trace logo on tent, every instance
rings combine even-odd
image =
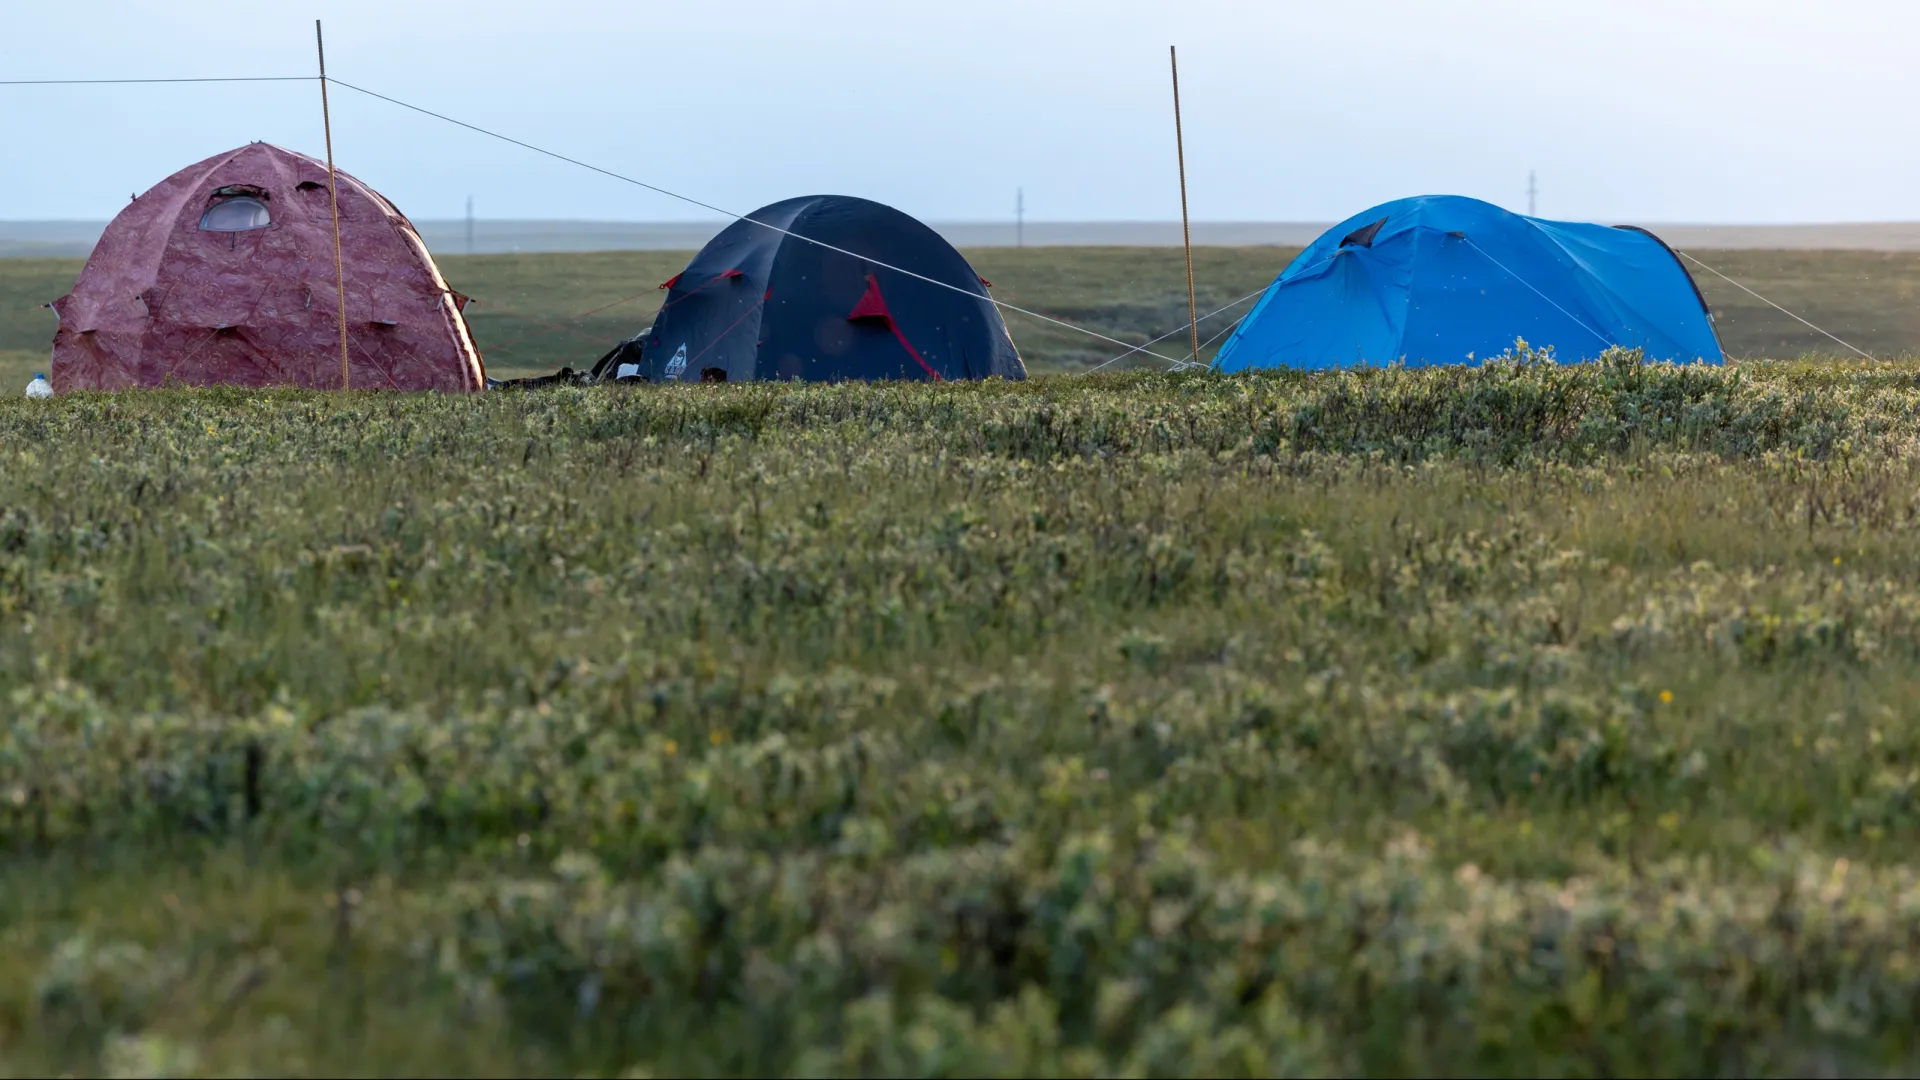
[[[686,370],[688,363],[686,343],[682,343],[665,367],[664,372],[664,377],[669,380],[676,380]]]

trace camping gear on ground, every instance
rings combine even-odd
[[[487,390],[514,389],[524,390],[573,385],[585,385],[595,381],[589,372],[576,371],[570,365],[553,374],[505,380],[487,379]]]
[[[648,381],[840,380],[1025,378],[1025,368],[983,281],[952,246],[925,224],[889,206],[849,196],[808,196],[766,206],[720,232],[666,288],[667,298],[637,353],[626,342],[602,363],[633,364]]]
[[[274,145],[254,143],[206,159],[162,181],[123,210],[106,229],[70,294],[53,303],[61,322],[52,347],[52,386],[59,392],[160,386],[164,383],[340,388],[342,371],[333,217],[325,163]],[[470,338],[463,312],[467,299],[449,289],[412,224],[386,199],[346,173],[337,173],[340,254],[346,295],[350,389],[477,391],[485,386],[484,365]]]
[[[568,365],[552,375],[530,377],[508,380],[488,380],[488,389],[537,389],[570,385],[583,385],[601,382],[632,383],[646,381],[640,377],[638,364],[642,338],[651,331],[650,327],[632,337],[624,340],[602,356],[589,371],[577,371]]]
[[[35,372],[25,391],[25,397],[30,398],[50,398],[55,395],[43,372]]]
[[[1560,363],[1594,358],[1613,346],[1642,349],[1648,360],[1725,362],[1706,301],[1677,255],[1655,235],[1637,227],[1557,222],[1517,215],[1481,201],[1457,196],[1427,196],[1390,202],[1356,215],[1321,236],[1282,272],[1220,350],[1215,368],[1228,372],[1267,368],[1320,369],[1405,362],[1409,366],[1481,362],[1503,354],[1520,338],[1535,350],[1550,347]]]
[[[654,329],[650,326],[622,341],[600,359],[591,370],[590,377],[593,381],[634,382],[645,381],[642,372],[642,353],[645,341]]]

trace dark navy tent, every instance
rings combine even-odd
[[[1513,214],[1485,202],[1456,196],[1428,196],[1391,202],[1356,215],[1324,234],[1282,272],[1219,352],[1217,369],[1229,372],[1265,368],[1319,369],[1404,362],[1410,366],[1479,362],[1503,354],[1519,337],[1536,349],[1549,346],[1561,363],[1591,359],[1613,346],[1643,349],[1647,360],[1724,362],[1706,302],[1676,254],[1654,235],[1638,228],[1555,222]]]
[[[810,196],[772,204],[725,228],[665,287],[669,292],[651,330],[601,361],[603,369],[636,362],[641,376],[654,381],[834,380],[949,380],[1026,377],[1024,366],[983,281],[956,250],[929,227],[902,212],[871,201],[844,196]]]

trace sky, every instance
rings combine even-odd
[[[1529,170],[1537,171],[1541,216],[1613,223],[1768,223],[1920,220],[1919,5],[1907,0],[1001,0],[727,0],[726,4],[575,0],[331,0],[295,7],[88,0],[36,7],[34,31],[0,37],[0,80],[313,74],[315,17],[324,19],[329,75],[738,213],[797,194],[834,193],[872,197],[934,222],[1010,220],[1021,188],[1029,221],[1177,220],[1180,202],[1167,46],[1178,45],[1191,214],[1204,221],[1336,221],[1389,198],[1435,193],[1471,195],[1525,212]],[[322,155],[325,151],[317,82],[202,85],[0,87],[0,219],[105,219],[174,170],[254,139]],[[335,86],[330,90],[335,161],[418,219],[460,218],[470,195],[481,219],[713,221],[714,213]]]

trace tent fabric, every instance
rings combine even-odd
[[[839,380],[948,380],[1025,377],[1025,367],[979,276],[950,244],[919,220],[882,204],[846,196],[807,196],[766,206],[723,230],[666,287],[669,294],[639,350],[639,371],[652,381]],[[946,289],[887,267],[891,265],[955,287]],[[635,360],[631,348],[618,350],[620,363]],[[819,241],[813,244],[776,229]]]
[[[134,200],[106,228],[71,293],[52,305],[61,320],[52,347],[51,380],[56,392],[157,387],[171,380],[185,384],[340,388],[341,365],[332,217],[324,163],[270,144],[255,143],[208,158],[177,173]],[[388,200],[346,173],[337,173],[340,235],[347,308],[351,388],[465,392],[485,389],[485,370],[461,312],[467,299],[449,289],[413,226]]]
[[[1725,362],[1710,312],[1686,268],[1662,241],[1643,229],[1550,221],[1518,215],[1477,200],[1454,196],[1427,196],[1386,203],[1351,217],[1324,233],[1280,274],[1221,349],[1215,366],[1227,372],[1266,368],[1325,369],[1404,362],[1409,366],[1478,362],[1501,355],[1522,338],[1533,348],[1551,347],[1558,362],[1589,360],[1612,347],[1640,348],[1651,360]]]

